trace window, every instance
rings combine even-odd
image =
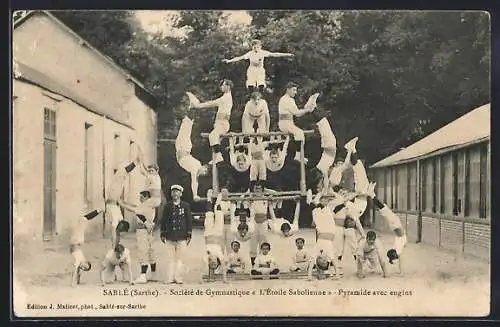
[[[453,214],[454,197],[453,196],[453,158],[451,154],[449,154],[442,157],[441,174],[441,208],[440,213],[449,215]]]
[[[91,170],[93,159],[92,161],[92,156],[91,151],[92,153],[93,144],[92,135],[93,129],[91,124],[85,123],[84,148],[84,199],[87,203],[91,202],[92,194],[92,177],[93,175]]]
[[[376,171],[377,181],[377,186],[376,184],[377,192],[377,196],[380,200],[385,202],[385,172],[383,169],[379,169]]]
[[[392,185],[393,187],[392,180],[392,168],[388,167],[386,170],[386,195],[385,202],[389,208],[393,208],[393,204],[392,197],[393,197],[392,192]]]
[[[397,169],[398,179],[397,177],[398,183],[398,204],[397,208],[400,210],[407,210],[408,191],[407,165],[402,165]]]
[[[480,210],[479,208],[480,213],[479,218],[487,218],[487,209],[486,202],[488,183],[487,173],[488,151],[488,144],[483,142],[480,146],[480,204]]]
[[[434,201],[433,196],[434,181],[433,177],[434,169],[433,163],[433,159],[429,159],[422,161],[421,165],[422,169],[422,212],[433,212]]]
[[[44,137],[51,140],[55,140],[56,138],[56,115],[55,111],[47,108],[45,108],[44,111]]]
[[[398,176],[399,166],[398,168],[397,166],[392,169],[393,176],[393,180],[394,200],[394,208],[397,209],[399,208],[399,190],[400,186],[398,182],[399,180]]]
[[[436,213],[437,211],[438,205],[439,183],[440,178],[439,163],[440,158],[436,157],[432,159],[432,179],[433,183],[432,190],[432,213]]]
[[[408,181],[409,187],[409,210],[416,211],[417,209],[417,165],[416,163],[412,163],[409,167]]]

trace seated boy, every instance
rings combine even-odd
[[[302,237],[298,237],[295,241],[295,243],[297,250],[292,259],[292,264],[290,267],[290,272],[309,272],[309,270],[312,270],[313,265],[312,258],[306,249],[304,249],[305,241]]]
[[[244,255],[240,252],[240,244],[241,243],[236,240],[235,240],[231,242],[231,248],[232,252],[228,254],[228,266],[227,273],[244,273],[245,271],[247,260]]]
[[[368,231],[366,235],[366,239],[361,242],[358,249],[357,262],[357,275],[360,279],[364,277],[363,269],[364,271],[364,265],[368,264],[375,269],[380,266],[382,270],[384,279],[386,276],[386,270],[385,263],[383,260],[382,250],[382,246],[376,235],[375,231]]]
[[[124,280],[128,280],[131,285],[134,284],[132,275],[130,251],[125,247],[119,243],[115,245],[114,249],[110,249],[107,253],[102,263],[101,278],[102,287],[103,286],[108,283],[114,281],[116,277],[116,273],[115,269],[119,268],[123,274]]]
[[[251,275],[276,275],[279,273],[279,269],[277,268],[277,264],[274,258],[270,253],[271,247],[269,243],[263,242],[260,247],[261,250],[259,254],[255,259],[253,267],[251,271]]]

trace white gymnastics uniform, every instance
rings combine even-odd
[[[261,86],[266,86],[265,75],[264,61],[265,57],[271,53],[269,51],[263,50],[253,51],[253,50],[243,55],[243,59],[247,59],[250,63],[247,72],[247,78],[246,85],[247,87],[252,86],[256,87]]]
[[[162,182],[160,177],[158,173],[156,172],[154,173],[148,173],[146,183],[146,190],[150,190],[151,198],[147,200],[149,201],[150,205],[154,207],[154,208],[158,207],[161,203],[161,184]]]
[[[404,230],[399,217],[389,208],[385,206],[379,210],[381,214],[386,220],[391,230],[399,229],[403,232],[403,236],[399,236],[395,235],[395,238],[393,247],[399,255],[403,252],[403,250],[407,243],[407,236]]]
[[[249,144],[249,150],[251,155],[250,174],[250,181],[263,180],[267,180],[267,174],[266,163],[264,157],[264,151],[265,151],[263,143],[259,142],[258,144],[252,143]]]
[[[240,251],[243,251],[244,246],[248,247],[248,243],[252,240],[255,233],[255,224],[254,220],[249,217],[247,217],[246,222],[248,229],[247,233],[244,238],[239,234],[237,229],[239,224],[240,224],[240,218],[237,216],[233,216],[231,223],[231,232],[235,241],[236,239],[239,243],[240,241],[240,247],[241,245]]]
[[[304,134],[303,130],[298,127],[294,124],[294,119],[295,113],[299,110],[294,99],[286,94],[280,98],[278,106],[279,118],[278,126],[280,131],[287,133],[293,134],[295,141],[304,141]]]
[[[86,262],[86,259],[81,248],[84,242],[85,236],[85,231],[88,220],[81,214],[77,219],[73,220],[72,227],[70,242],[70,251],[73,256],[75,260],[74,265],[78,267],[81,263]]]
[[[268,201],[263,200],[252,201],[250,207],[250,217],[254,220],[255,224],[255,236],[251,238],[250,249],[251,256],[255,256],[258,252],[262,243],[267,242],[268,230],[267,216],[268,208]]]
[[[223,249],[224,243],[223,237],[224,227],[224,219],[223,215],[216,215],[212,212],[207,212],[204,222],[204,232],[206,251],[204,255],[204,260],[207,265],[208,263],[208,258],[209,254],[214,255],[219,259],[221,263],[224,261],[224,253]]]
[[[125,248],[120,259],[117,259],[115,254],[114,249],[110,249],[105,256],[103,264],[105,268],[105,282],[112,282],[114,278],[115,271],[115,267],[118,266],[122,269],[125,278],[127,275],[126,279],[129,278],[128,273],[128,268],[131,264],[131,257],[129,249]]]
[[[287,220],[283,218],[275,218],[277,219],[272,219],[268,221],[270,229],[271,227],[271,232],[280,236],[284,237],[282,230],[281,232],[281,227],[283,223],[287,223],[289,224],[291,228],[289,234],[289,236],[291,236],[297,232],[298,232],[299,228],[297,223],[293,224],[291,223]]]
[[[270,252],[266,255],[260,254],[256,257],[254,264],[254,269],[264,274],[270,273],[270,272],[277,267],[276,261]]]
[[[257,105],[253,100],[247,101],[242,117],[242,133],[254,133],[253,125],[256,120],[258,127],[257,132],[269,132],[269,120],[268,122],[269,115],[269,111],[267,102],[263,99],[259,99]]]
[[[318,234],[318,238],[316,244],[316,255],[323,253],[327,255],[330,260],[336,262],[336,258],[337,256],[334,250],[334,242],[336,229],[336,225],[333,216],[332,211],[327,207],[322,208],[315,208],[312,213],[315,226]]]
[[[369,186],[369,181],[367,177],[366,171],[362,162],[359,159],[353,167],[355,187],[355,191],[363,193],[366,192]],[[357,196],[354,200],[354,202],[347,202],[346,205],[347,210],[346,213],[349,216],[355,219],[359,219],[365,211],[367,206],[367,196]]]
[[[155,255],[153,247],[153,239],[154,239],[152,231],[148,231],[145,224],[152,224],[155,217],[155,209],[147,201],[140,204],[135,210],[137,216],[138,224],[136,230],[137,248],[137,252],[138,262],[142,265],[144,265],[157,262],[156,261]],[[145,222],[142,222],[139,216],[143,216],[146,220]]]
[[[379,261],[379,256],[382,257],[382,244],[377,238],[372,246],[368,244],[366,239],[363,239],[359,245],[358,252],[358,256],[364,264],[367,260],[372,267],[378,267],[376,266],[381,263]]]
[[[329,123],[327,119],[323,117],[317,124],[320,133],[321,139],[321,146],[323,150],[321,158],[316,167],[318,169],[326,176],[328,173],[329,169],[333,164],[335,160],[336,150],[336,138],[332,131]]]
[[[214,123],[213,128],[209,135],[209,143],[211,147],[220,143],[220,136],[228,132],[230,128],[230,123],[229,123],[233,101],[231,92],[227,92],[216,100],[216,102],[218,107]]]
[[[298,268],[302,272],[306,272],[308,269],[310,264],[312,263],[313,259],[305,248],[301,249],[303,250],[298,250],[292,258],[292,264],[290,268],[291,271],[295,271]]]
[[[191,134],[192,130],[193,122],[190,118],[184,117],[181,123],[175,143],[176,153],[176,157],[178,162],[181,167],[192,175],[196,175],[198,171],[202,166],[199,160],[195,159],[191,154],[192,145],[191,138]]]
[[[227,256],[228,262],[228,268],[232,269],[234,272],[239,273],[244,273],[246,269],[247,271],[248,264],[250,261],[247,255],[242,254],[241,249],[237,253],[233,251]],[[242,264],[245,264],[245,269],[243,269]]]
[[[125,179],[128,174],[125,168],[131,163],[129,162],[121,165],[119,169],[115,173],[108,189],[106,200],[106,211],[107,221],[111,221],[112,228],[113,234],[119,222],[124,219],[121,209],[117,201],[120,199],[124,189],[124,185]]]
[[[216,203],[216,207],[214,213],[216,215],[222,215],[224,223],[224,231],[223,235],[224,239],[224,248],[227,254],[230,250],[230,245],[233,240],[231,229],[231,218],[236,208],[235,204],[228,201],[221,201],[218,203]],[[220,206],[221,210],[217,210],[217,206]]]

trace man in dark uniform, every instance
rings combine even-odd
[[[187,245],[190,243],[192,232],[192,214],[189,204],[181,200],[183,187],[179,185],[171,185],[171,191],[172,201],[167,202],[162,215],[160,223],[161,233],[161,241],[165,244],[167,248],[168,272],[167,283],[175,283],[182,284],[183,264],[183,259]]]

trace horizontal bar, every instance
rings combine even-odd
[[[284,135],[288,135],[292,136],[294,135],[286,132],[276,131],[274,132],[270,132],[252,133],[232,132],[227,133],[221,135],[221,138],[235,137],[242,136],[252,137],[253,136],[265,136]],[[314,135],[314,130],[304,130],[304,135]],[[209,133],[201,133],[201,137],[207,138],[209,135]]]
[[[227,274],[227,280],[237,281],[238,280],[247,280],[260,279],[272,277],[276,279],[303,279],[308,277],[307,273],[299,273],[281,272],[277,275],[252,275],[248,273],[246,275],[245,273]],[[222,281],[222,274],[216,274],[212,276],[212,280]],[[202,277],[203,280],[206,281],[210,280],[208,275],[204,274]]]
[[[222,200],[225,201],[250,201],[267,200],[271,201],[286,200],[293,200],[300,199],[302,195],[298,195],[276,196],[254,196],[250,195],[252,196],[240,197],[223,197]]]
[[[157,139],[157,142],[160,143],[175,143],[176,141],[176,139],[173,139],[164,138],[160,139]]]
[[[277,191],[273,192],[263,192],[263,195],[279,196],[280,195],[301,195],[301,192],[299,191]],[[251,193],[233,192],[228,193],[229,196],[247,196],[253,194]]]

